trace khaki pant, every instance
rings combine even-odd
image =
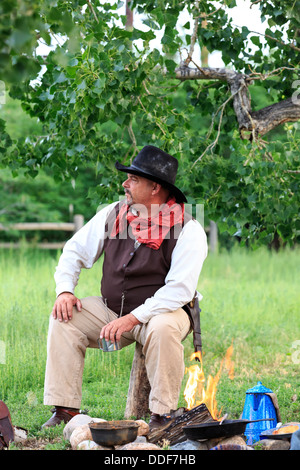
[[[80,408],[82,392],[82,381],[85,353],[87,347],[98,348],[97,342],[102,327],[118,316],[106,306],[101,297],[88,297],[81,299],[82,307],[81,313],[74,307],[72,320],[66,323],[50,318],[47,349],[47,359],[45,379],[44,404],[76,408]],[[152,412],[160,414],[168,413],[177,407],[183,376],[185,371],[182,342],[190,331],[190,323],[186,312],[180,308],[174,312],[155,315],[147,324],[137,325],[131,331],[122,335],[120,344],[122,348],[136,341],[142,344],[148,377],[151,387],[151,391],[149,399],[149,407]]]

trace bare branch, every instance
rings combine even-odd
[[[96,14],[92,4],[91,5],[91,1],[89,0],[87,0],[88,6],[92,13],[97,23],[99,23],[99,21]]]
[[[251,9],[253,5],[261,2],[263,0],[257,0],[253,2],[252,2],[250,6],[250,10]]]
[[[248,77],[251,77],[252,80],[261,80],[263,81],[267,79],[272,76],[276,76],[280,74],[283,70],[287,70],[292,71],[299,72],[299,69],[295,67],[285,67],[287,66],[280,67],[269,72],[264,74],[256,71],[252,70],[251,66],[248,63],[248,68],[250,69],[251,73],[252,74]]]
[[[198,27],[199,21],[199,17],[196,17],[194,20],[194,24],[192,36],[191,35],[190,49],[188,55],[188,56],[185,61],[185,65],[188,66],[192,58],[192,56],[194,52],[194,47],[196,42],[197,36]],[[196,8],[199,9],[199,3],[197,0],[196,4]]]
[[[199,20],[201,17],[202,25],[202,26],[207,24],[206,22],[207,18],[213,15],[217,12],[223,7],[221,5],[220,7],[213,11],[207,14],[205,13],[201,13],[197,16],[194,17],[194,25],[192,34],[191,38],[190,47],[187,58],[185,59],[184,64],[184,65],[188,66],[192,59],[193,53],[194,53],[194,49],[197,38],[198,28],[199,24]],[[198,11],[199,9],[199,1],[196,1],[196,5],[195,6]]]
[[[300,120],[300,104],[297,104],[297,102],[291,98],[282,101],[261,109],[257,111],[251,111],[251,116],[253,120],[255,126],[256,132],[261,135],[265,134],[279,125],[288,122],[295,122]]]
[[[219,138],[221,130],[221,125],[222,123],[224,110],[226,105],[232,98],[232,96],[227,100],[225,101],[221,107],[221,111],[220,118],[219,122],[218,127],[217,135],[214,141],[210,144],[207,147],[201,155],[195,161],[192,166],[192,168],[200,161],[206,153],[210,150],[212,151],[215,146],[217,145]]]
[[[223,68],[207,68],[198,66],[191,58],[191,62],[197,67],[195,68],[190,68],[185,65],[184,64],[175,70],[176,78],[182,80],[182,81],[192,79],[197,80],[195,79],[206,80],[215,80],[228,81],[232,77],[236,76],[237,72],[229,69]],[[239,74],[244,77],[247,78],[247,75]]]
[[[221,5],[220,7],[213,11],[207,14],[205,13],[201,14],[201,18],[206,19],[211,16],[215,14],[217,12],[223,7]]]

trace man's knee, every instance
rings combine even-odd
[[[158,342],[163,341],[161,340],[167,341],[171,338],[180,341],[180,332],[177,327],[176,322],[175,323],[170,315],[161,314],[151,318],[148,325],[147,332],[147,337]]]
[[[190,332],[190,322],[188,317],[186,313],[183,309],[179,309],[173,312],[162,314],[157,315],[152,317],[148,323],[146,336],[148,341],[150,340],[157,343],[163,341],[166,343],[173,342],[174,344],[182,342]]]

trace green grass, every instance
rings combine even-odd
[[[299,250],[286,250],[279,253],[272,253],[263,249],[252,252],[235,248],[231,253],[225,252],[209,256],[204,265],[198,288],[203,295],[201,321],[203,344],[203,366],[206,377],[216,374],[228,347],[233,343],[234,379],[230,380],[224,370],[219,383],[217,395],[218,407],[232,418],[238,418],[242,414],[246,390],[260,381],[276,393],[283,422],[300,421],[300,386],[299,375],[300,365],[294,355],[293,343],[300,340],[299,291]],[[62,437],[63,425],[53,430],[41,431],[40,426],[50,416],[49,407],[43,406],[43,389],[48,322],[54,299],[54,283],[53,276],[59,254],[25,250],[19,251],[0,251],[0,339],[2,347],[2,362],[0,354],[0,397],[9,406],[14,424],[28,429],[31,436],[49,439],[49,448],[66,448],[64,440],[51,444],[51,439]],[[88,409],[91,415],[109,419],[122,419],[126,402],[128,383],[134,349],[133,345],[117,353],[106,355],[97,350],[88,350],[84,372],[82,409]],[[91,269],[82,272],[77,292],[80,297],[99,294],[101,267],[100,262]],[[189,358],[193,350],[190,336],[185,342],[185,361],[187,367],[191,364]],[[179,406],[184,406],[185,402],[181,393]],[[5,362],[3,358],[3,344],[5,348]]]

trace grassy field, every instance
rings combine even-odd
[[[203,295],[201,319],[203,342],[203,365],[205,376],[216,374],[228,347],[233,343],[234,378],[230,379],[225,372],[221,376],[217,392],[218,409],[228,413],[230,418],[238,418],[242,414],[246,390],[260,381],[276,393],[283,422],[300,421],[300,346],[295,343],[300,341],[299,289],[300,250],[286,250],[276,254],[262,249],[252,252],[236,249],[230,253],[226,252],[209,256],[205,263],[199,283],[199,290]],[[40,425],[50,417],[49,407],[43,406],[43,389],[48,321],[54,298],[54,284],[53,275],[59,254],[25,250],[21,251],[7,251],[0,251],[0,296],[1,300],[0,321],[0,397],[9,406],[14,424],[28,429],[31,437],[55,439],[48,445],[49,449],[65,448],[66,444],[62,438],[63,425],[53,430],[40,431]],[[115,354],[106,355],[97,350],[88,350],[84,375],[82,409],[88,409],[90,415],[110,419],[123,419],[134,345]],[[97,263],[91,270],[82,272],[77,292],[80,297],[99,294],[101,263]],[[192,364],[189,359],[193,350],[190,336],[185,342],[185,361],[187,367]],[[185,405],[182,392],[179,406]]]

